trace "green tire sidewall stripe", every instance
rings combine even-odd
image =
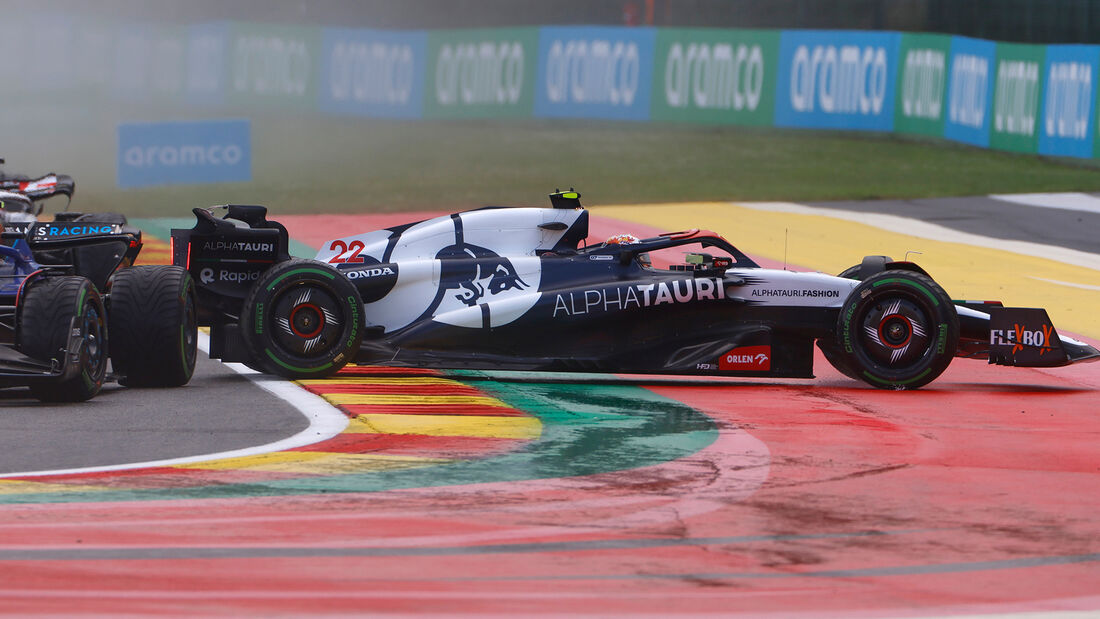
[[[82,310],[84,305],[84,302],[87,291],[87,286],[82,285],[78,296],[76,308],[76,312],[78,316],[82,316],[83,314]]]
[[[269,348],[265,348],[264,352],[269,358],[281,366],[289,370],[297,372],[309,372],[309,373],[322,371],[332,366],[332,362],[328,362],[320,366],[309,368],[304,368],[291,365],[279,359]]]
[[[285,279],[291,276],[302,273],[309,273],[322,276],[332,280],[336,278],[336,273],[327,273],[314,267],[304,267],[300,268],[292,269],[281,275],[271,282],[266,288],[266,290],[271,291],[277,285]]]
[[[910,286],[916,288],[930,299],[937,308],[941,303],[929,289],[921,283],[906,279],[900,278],[886,278],[873,283],[871,287],[878,287],[878,286],[890,283],[895,283]]]
[[[871,380],[879,384],[886,385],[907,385],[918,381],[931,372],[931,368],[927,368],[919,374],[911,378],[904,380],[893,380],[883,379],[876,376],[865,370],[863,374]]]

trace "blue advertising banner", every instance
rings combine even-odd
[[[582,27],[545,27],[540,29],[538,63],[534,112],[536,117],[561,117],[649,120],[656,29],[650,28]]]
[[[1038,146],[1039,153],[1046,155],[1056,155],[1088,158],[1093,156],[1093,124],[1098,66],[1100,59],[1100,46],[1086,45],[1048,45],[1045,66],[1047,79],[1043,99]]]
[[[994,68],[996,64],[996,43],[989,41],[956,36],[952,40],[947,92],[947,112],[944,129],[945,138],[977,146],[988,148],[990,139],[990,122],[994,83]]]
[[[159,185],[250,181],[252,176],[250,120],[217,120],[190,122],[130,123],[118,125],[117,183],[120,188],[129,188]]]
[[[212,22],[189,26],[187,33],[186,74],[184,87],[185,99],[189,104],[210,105],[224,104],[227,73],[229,30],[229,22]]]
[[[323,32],[321,81],[319,91],[319,109],[332,114],[398,118],[422,118],[427,46],[427,33],[422,31],[391,31],[326,28]]]
[[[785,127],[819,128],[893,131],[898,58],[902,35],[894,32],[832,31],[781,31],[776,96],[775,125]]]

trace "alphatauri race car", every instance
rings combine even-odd
[[[211,356],[291,378],[325,377],[349,363],[451,368],[813,378],[814,343],[840,372],[883,389],[914,389],[942,374],[954,356],[986,358],[992,363],[1011,366],[1059,366],[1100,357],[1090,345],[1058,334],[1043,309],[1003,307],[999,302],[956,302],[917,264],[872,255],[839,276],[762,268],[719,235],[694,229],[643,239],[623,235],[588,245],[588,216],[575,191],[551,193],[552,208],[489,207],[330,240],[311,261],[289,257],[287,229],[266,217],[266,207],[234,205],[194,210],[198,222],[193,228],[172,230],[174,261],[197,280],[200,324],[211,326]]]
[[[0,387],[28,385],[33,395],[44,401],[85,401],[98,393],[107,377],[110,359],[114,377],[127,386],[178,386],[190,381],[196,358],[197,332],[194,285],[186,270],[170,265],[132,266],[142,246],[140,231],[127,225],[124,215],[108,213],[57,213],[53,221],[37,221],[42,208],[36,202],[57,195],[71,196],[75,185],[70,177],[52,174],[39,178],[0,176],[0,218],[4,224],[0,239]]]

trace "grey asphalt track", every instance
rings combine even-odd
[[[308,422],[300,412],[200,351],[193,380],[186,386],[172,389],[130,389],[111,382],[99,395],[87,402],[63,405],[38,403],[26,388],[0,389],[0,476],[9,473],[103,466],[184,457],[256,446],[292,436],[307,427]]]
[[[968,233],[1001,239],[1022,241],[1057,246],[1093,253],[1100,253],[1100,213],[1075,210],[1029,206],[983,196],[974,197],[906,200],[881,200],[854,202],[807,202],[812,206],[861,212],[887,214],[917,219]]]

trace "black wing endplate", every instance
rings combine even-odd
[[[992,307],[987,310],[990,315],[990,345],[989,360],[992,364],[1026,367],[1055,367],[1077,362],[1100,360],[1100,351],[1085,343],[1059,336],[1045,310],[1040,308],[1016,308]]]

